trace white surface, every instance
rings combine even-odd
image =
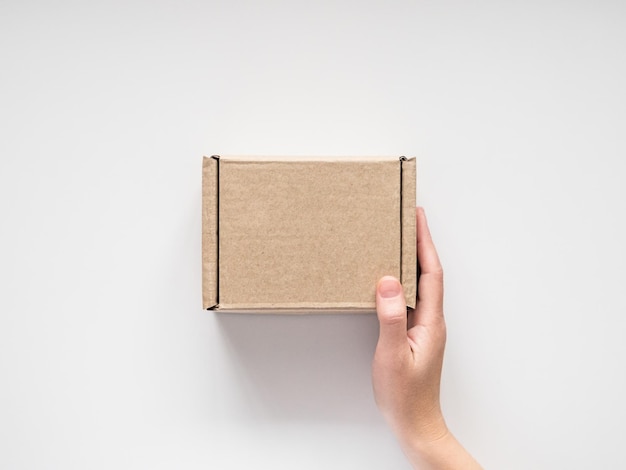
[[[165,2],[5,2],[0,3],[0,216],[0,468],[404,469],[407,464],[377,413],[371,395],[369,369],[378,329],[375,317],[233,317],[200,310],[200,173],[202,154],[405,154],[419,157],[419,201],[426,206],[447,275],[448,344],[443,383],[443,401],[450,427],[488,469],[614,469],[626,467],[622,446],[626,432],[625,334],[626,146],[626,9],[623,2]]]

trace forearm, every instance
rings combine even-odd
[[[419,438],[409,436],[405,439],[400,440],[404,452],[415,469],[424,470],[478,470],[483,469],[466,450],[462,446],[450,432],[446,429],[441,436],[434,440],[426,440]]]

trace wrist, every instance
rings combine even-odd
[[[441,411],[439,409],[427,419],[421,419],[418,425],[413,424],[404,427],[397,430],[396,434],[403,448],[426,448],[444,439],[450,434]]]
[[[404,434],[400,439],[401,446],[403,451],[415,468],[426,470],[456,470],[460,468],[467,470],[478,470],[482,468],[462,446],[446,426],[442,415],[439,423],[432,423],[428,427],[417,432]]]

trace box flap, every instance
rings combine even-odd
[[[218,206],[219,162],[218,157],[203,157],[202,196],[202,266],[203,276],[202,280],[203,300],[203,309],[215,308],[218,303]]]
[[[401,279],[406,299],[407,306],[414,309],[416,305],[417,271],[416,242],[416,218],[415,214],[416,198],[416,162],[415,158],[411,158],[401,157],[401,164],[402,194],[402,270]]]

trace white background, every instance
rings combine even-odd
[[[448,422],[461,441],[489,469],[625,469],[626,323],[626,189],[626,3],[615,1],[242,2],[180,1],[32,2],[3,0],[0,4],[0,463],[1,469],[208,469],[409,469],[373,404],[369,369],[378,329],[375,316],[263,317],[218,315],[200,310],[200,183],[202,154],[415,155],[418,159],[418,200],[426,209],[446,272],[446,310],[449,334],[441,396]]]

